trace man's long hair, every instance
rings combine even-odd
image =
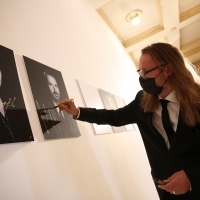
[[[186,65],[184,58],[180,52],[177,48],[169,44],[165,43],[155,43],[142,49],[142,54],[149,54],[153,60],[163,63],[169,64],[173,67],[173,72],[169,78],[176,93],[177,98],[180,104],[180,108],[182,113],[183,120],[187,125],[192,126],[199,122],[200,122],[200,78],[194,70],[191,65]],[[145,112],[153,112],[158,106],[158,99],[157,95],[153,95],[143,92],[143,97],[141,103],[141,105]]]

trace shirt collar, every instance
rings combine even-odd
[[[179,102],[176,96],[176,93],[174,89],[165,99],[171,102],[179,104]],[[159,100],[162,99],[160,96],[158,96]]]

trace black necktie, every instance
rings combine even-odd
[[[162,108],[162,123],[166,133],[168,137],[169,143],[171,144],[173,140],[175,133],[171,125],[170,119],[169,118],[169,114],[167,108],[167,103],[170,101],[163,99],[160,100],[160,101]]]

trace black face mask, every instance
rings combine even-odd
[[[150,94],[157,95],[161,93],[163,89],[163,87],[167,81],[168,79],[167,77],[167,79],[163,85],[161,86],[157,86],[155,80],[160,74],[162,71],[154,78],[148,78],[144,79],[140,77],[139,76],[139,81],[141,86],[146,93]]]

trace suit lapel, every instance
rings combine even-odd
[[[147,122],[151,130],[154,135],[155,139],[155,143],[157,147],[158,145],[158,149],[163,151],[164,152],[168,151],[168,150],[165,143],[164,139],[154,126],[152,124],[152,120],[153,112],[149,112],[147,115]]]
[[[184,124],[182,118],[182,114],[180,110],[179,115],[177,127],[176,133],[175,134],[174,139],[171,145],[170,150],[170,151],[174,151],[175,148],[179,146],[178,144],[180,143],[180,139],[181,141],[184,137],[184,134],[187,132],[188,128],[188,126]]]

